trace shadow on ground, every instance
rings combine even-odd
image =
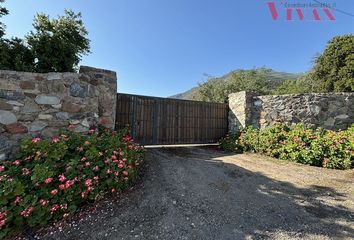
[[[114,202],[104,203],[97,207],[97,211],[66,224],[62,231],[52,228],[40,234],[45,239],[201,239],[302,239],[354,239],[354,216],[353,209],[349,209],[341,205],[341,201],[345,200],[347,196],[327,187],[313,186],[302,188],[297,187],[291,183],[274,180],[258,172],[253,172],[233,164],[226,163],[215,159],[232,154],[208,148],[170,148],[166,149],[149,149],[142,181],[136,185],[135,189],[124,194]],[[333,200],[330,204],[322,198]]]

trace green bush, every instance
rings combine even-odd
[[[268,156],[314,166],[319,166],[336,169],[349,169],[354,167],[354,125],[346,130],[337,132],[326,130],[319,128],[314,130],[306,127],[302,124],[298,124],[290,128],[283,124],[279,124],[262,130],[258,130],[251,127],[244,129],[239,135],[229,136],[222,140],[221,147],[227,150],[232,150],[233,148],[238,152],[247,151],[260,153]]]
[[[89,135],[83,135],[69,131],[63,132],[57,137],[47,140],[36,138],[24,140],[15,161],[1,162],[0,169],[0,239],[19,231],[26,227],[44,226],[50,221],[67,217],[74,213],[83,204],[100,198],[108,192],[117,192],[127,187],[130,182],[136,177],[143,155],[143,149],[132,141],[131,137],[124,131],[117,133],[104,128],[99,130],[90,130]]]

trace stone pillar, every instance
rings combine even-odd
[[[80,75],[80,78],[85,78],[89,80],[91,84],[96,86],[99,93],[98,98],[98,123],[104,126],[109,128],[114,129],[115,123],[116,110],[117,92],[117,79],[116,72],[107,70],[99,69],[91,67],[85,66],[81,66],[79,71]]]
[[[228,96],[229,98],[229,109],[230,107],[229,116],[229,130],[231,133],[235,133],[248,126],[252,125],[252,113],[253,97],[257,94],[251,92],[241,91],[242,92],[233,93]]]

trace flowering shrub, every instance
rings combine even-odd
[[[97,131],[91,129],[88,136],[69,131],[63,132],[57,137],[47,140],[36,138],[24,140],[15,161],[1,162],[0,165],[0,239],[27,226],[33,227],[46,225],[51,220],[57,220],[75,213],[78,207],[88,201],[93,201],[101,197],[108,192],[115,192],[124,189],[136,177],[143,154],[143,149],[132,141],[131,137],[124,131],[117,133],[104,128]]]
[[[279,124],[269,128],[262,130],[255,129],[251,127],[243,130],[237,138],[229,136],[221,141],[221,147],[227,150],[233,150],[240,153],[240,150],[260,153],[277,158],[315,166],[319,166],[336,169],[348,169],[354,167],[354,125],[344,131],[336,132],[319,128],[314,130],[307,128],[302,124],[298,124],[290,128],[283,124]]]

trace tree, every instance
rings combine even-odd
[[[313,79],[318,83],[319,87],[319,91],[326,92],[333,92],[331,91],[339,92],[343,91],[347,92],[350,91],[354,91],[354,34],[349,34],[347,35],[337,36],[330,40],[326,48],[322,54],[316,59],[315,64],[312,75]]]
[[[312,78],[310,73],[306,73],[296,79],[286,80],[279,85],[273,92],[272,94],[278,95],[289,94],[297,94],[314,92],[318,92],[319,88],[316,83]]]
[[[4,4],[5,0],[0,0],[0,18],[1,18],[6,15],[8,15],[9,11],[4,7],[2,5],[3,2]],[[0,24],[0,38],[2,38],[4,36],[5,32],[5,26],[1,21]]]
[[[7,39],[0,39],[0,69],[6,70],[25,71],[29,72],[33,71],[34,63],[34,57],[31,51],[25,44],[23,40],[18,38],[13,38],[9,40]]]
[[[69,10],[65,10],[65,16],[60,16],[56,19],[50,19],[48,15],[42,14],[37,14],[33,24],[35,31],[32,31],[26,36],[27,42],[36,60],[34,67],[34,71],[39,72],[70,72],[75,71],[80,61],[82,56],[89,53],[90,46],[90,42],[87,37],[88,33],[81,19],[81,13],[75,13]]]
[[[232,72],[228,77],[222,78],[211,78],[207,81],[203,83],[199,84],[199,87],[195,95],[194,99],[197,100],[212,102],[228,102],[228,94],[241,91],[251,91],[256,92],[260,94],[269,94],[271,87],[271,81],[266,75],[272,70],[264,68],[257,68],[259,69],[247,70],[240,70]]]

